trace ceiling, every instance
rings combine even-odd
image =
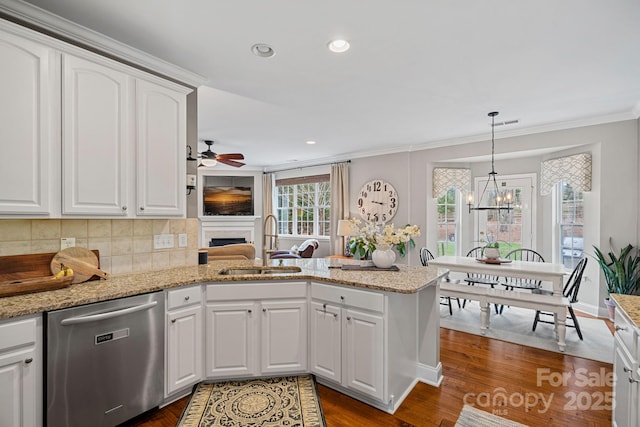
[[[634,118],[640,115],[640,0],[545,0],[531,1],[495,0],[336,0],[314,1],[286,0],[181,0],[28,0],[32,4],[202,76],[208,81],[198,91],[198,139],[215,139],[214,152],[243,152],[248,166],[273,168],[309,164],[490,138],[488,111],[500,111],[496,121],[520,120],[515,124],[495,128],[497,137]],[[352,49],[340,55],[329,51],[326,44],[335,37],[349,40]],[[268,43],[277,54],[269,59],[256,56],[250,51],[254,43]],[[315,139],[316,145],[304,144]]]

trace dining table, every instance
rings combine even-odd
[[[564,264],[500,259],[495,260],[477,259],[472,257],[456,256],[441,256],[429,261],[429,265],[455,272],[537,280],[551,284],[552,294],[534,294],[530,290],[522,291],[480,286],[469,286],[458,281],[452,281],[447,278],[440,282],[441,295],[456,297],[479,301],[481,308],[481,331],[484,336],[490,324],[490,303],[522,307],[554,313],[554,324],[557,341],[560,351],[564,351],[565,345],[566,323],[566,310],[569,304],[568,298],[563,296],[564,277],[567,273]]]

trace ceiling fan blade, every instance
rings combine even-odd
[[[221,158],[216,159],[221,163],[236,167],[240,167],[245,165],[244,163],[233,160]]]
[[[230,153],[228,154],[217,154],[217,157],[216,157],[218,160],[223,159],[242,160],[244,159],[244,158],[243,154],[239,153]]]

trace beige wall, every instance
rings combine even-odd
[[[153,270],[160,270],[180,266],[197,265],[198,219],[17,219],[11,220],[0,220],[0,256],[55,252],[60,251],[60,238],[65,237],[74,237],[78,246],[100,251],[100,268],[114,275]],[[153,250],[153,234],[173,234],[175,247],[171,249]],[[188,244],[186,248],[178,248],[178,234],[187,234]]]

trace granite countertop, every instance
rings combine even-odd
[[[623,310],[636,327],[640,329],[640,296],[634,295],[614,294],[610,294],[610,296],[616,303],[619,308]]]
[[[311,259],[285,259],[282,265],[293,265],[301,267],[301,272],[289,272],[273,274],[227,275],[217,274],[223,269],[262,266],[260,260],[242,261],[213,261],[206,265],[179,267],[163,270],[114,276],[106,280],[96,280],[73,285],[66,288],[17,296],[0,298],[0,319],[10,318],[129,296],[198,283],[235,282],[273,280],[314,280],[387,292],[414,293],[427,286],[436,284],[438,278],[442,276],[435,267],[397,265],[401,271],[364,271],[342,270],[339,265],[354,262],[336,259],[309,258]],[[273,262],[268,265],[279,265]]]

